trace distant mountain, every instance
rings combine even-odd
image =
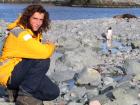
[[[139,6],[140,4],[140,0],[56,0],[56,4],[58,2],[63,5],[63,4],[71,6],[88,6],[103,7],[112,7],[127,6]]]
[[[140,0],[0,0],[0,2],[4,2],[4,3],[8,2],[17,3],[24,3],[28,2],[37,3],[41,2],[46,3],[51,3],[55,5],[70,6],[82,6],[89,7],[87,6],[98,7],[119,7],[134,6],[140,6]]]

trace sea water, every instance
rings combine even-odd
[[[49,12],[50,16],[51,19],[54,20],[68,20],[85,19],[92,19],[99,18],[112,17],[116,15],[127,13],[135,15],[139,17],[140,15],[140,8],[92,8],[76,7],[68,7],[64,6],[66,7],[58,6],[51,6],[44,4],[45,9]],[[30,4],[0,4],[0,19],[3,19],[9,22],[14,21],[21,13],[26,6]]]

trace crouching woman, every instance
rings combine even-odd
[[[9,34],[6,40],[6,42],[4,46],[2,55],[0,58],[0,85],[2,85],[6,87],[10,90],[15,90],[19,92],[16,96],[16,105],[43,105],[43,101],[48,101],[56,99],[59,95],[59,89],[57,85],[50,80],[48,76],[46,76],[46,72],[48,71],[50,64],[50,58],[52,54],[53,54],[55,49],[55,45],[51,42],[48,42],[42,43],[42,32],[44,31],[46,32],[49,28],[50,23],[49,14],[41,5],[37,5],[33,4],[35,5],[31,5],[27,6],[19,18],[8,26]]]

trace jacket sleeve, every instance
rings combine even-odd
[[[26,58],[39,59],[43,59],[50,58],[53,53],[55,49],[55,45],[51,43],[47,44],[43,44],[37,40],[31,37],[33,36],[31,35],[26,31],[24,31],[20,33],[17,38],[18,44],[18,46],[16,50],[15,48],[16,52],[17,53],[13,53],[14,55],[12,56],[17,57]]]

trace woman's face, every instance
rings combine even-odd
[[[36,12],[31,16],[29,21],[33,31],[38,31],[38,29],[42,26],[44,18],[44,14],[42,13]]]

